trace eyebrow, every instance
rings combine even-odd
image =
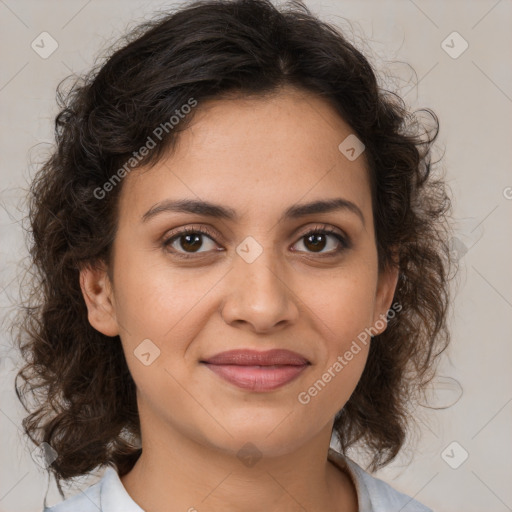
[[[190,213],[224,220],[235,221],[239,219],[239,215],[233,209],[217,204],[205,201],[192,199],[183,199],[179,200],[165,200],[154,205],[142,216],[142,222],[146,222],[157,215],[164,212],[185,213]],[[354,203],[348,200],[341,198],[332,198],[334,199],[320,200],[308,203],[293,205],[286,209],[278,221],[291,220],[314,214],[328,213],[336,211],[343,210],[350,212],[358,216],[365,226],[365,218],[360,208]]]

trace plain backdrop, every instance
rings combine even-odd
[[[374,475],[438,511],[497,512],[512,510],[512,444],[511,440],[512,406],[511,341],[512,315],[511,219],[512,205],[512,0],[453,1],[397,0],[389,1],[305,0],[312,11],[326,21],[336,23],[400,91],[411,108],[429,107],[438,114],[441,127],[438,146],[453,196],[456,231],[452,246],[461,264],[460,283],[451,318],[452,344],[443,357],[438,379],[432,384],[432,404],[442,410],[419,408],[415,411],[422,431],[393,463]],[[95,0],[0,0],[0,35],[2,62],[0,68],[0,163],[0,281],[2,322],[0,362],[0,425],[1,431],[0,512],[40,512],[47,485],[46,473],[31,459],[31,448],[20,429],[23,411],[14,393],[13,380],[19,358],[10,346],[8,323],[15,309],[18,264],[26,255],[20,221],[25,213],[19,202],[36,165],[47,152],[53,136],[53,120],[56,113],[55,88],[64,77],[89,70],[98,54],[130,27],[163,7],[173,5],[168,2]],[[45,31],[52,37],[55,51],[45,59],[30,46]],[[48,505],[61,501],[53,482],[48,493]],[[82,488],[97,480],[97,476],[75,482]]]

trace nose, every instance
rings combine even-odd
[[[293,284],[284,266],[279,264],[272,250],[266,249],[253,261],[247,260],[237,254],[234,258],[232,270],[227,274],[225,281],[226,295],[220,308],[221,316],[227,324],[238,327],[243,327],[257,333],[268,333],[284,328],[296,322],[299,316],[298,299],[292,288]]]

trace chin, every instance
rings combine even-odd
[[[298,440],[294,442],[289,436],[275,437],[273,435],[269,436],[260,433],[259,435],[236,435],[230,440],[228,444],[214,443],[216,449],[223,452],[240,459],[242,463],[250,467],[263,457],[268,458],[285,456],[291,453],[303,444],[304,440]]]
[[[281,414],[279,418],[272,418],[272,421],[255,421],[242,424],[234,424],[224,423],[225,429],[232,435],[227,435],[224,431],[221,437],[212,438],[211,433],[207,437],[207,442],[217,449],[238,457],[277,457],[286,455],[293,452],[306,442],[309,438],[315,435],[311,432],[305,432],[298,428],[297,424],[283,419],[286,415]]]

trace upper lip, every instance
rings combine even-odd
[[[200,362],[210,363],[208,364],[227,365],[254,366],[289,365],[300,366],[310,364],[308,360],[299,354],[285,349],[276,349],[265,351],[260,351],[244,349],[237,349],[219,353]]]

